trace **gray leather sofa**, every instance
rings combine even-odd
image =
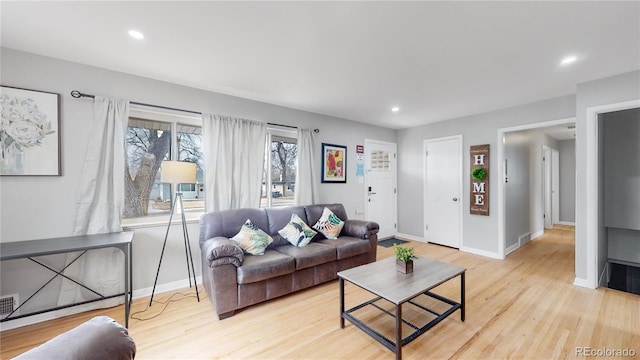
[[[205,288],[220,319],[232,316],[239,309],[335,279],[338,271],[376,261],[378,223],[360,220],[349,220],[342,204],[319,204],[317,205],[281,207],[262,209],[249,208],[211,212],[201,216],[199,241],[202,258],[202,277]],[[346,223],[337,239],[331,241],[318,233],[306,247],[295,247],[277,233],[290,221],[293,212],[312,227],[321,216],[325,206]],[[247,219],[271,236],[275,240],[267,248],[264,255],[256,256],[247,254],[229,238],[237,234]]]
[[[136,344],[128,334],[128,330],[111,318],[106,316],[98,316],[64,333],[57,336],[41,345],[30,350],[13,359],[20,360],[40,360],[45,359],[68,360],[83,360],[87,359],[100,360],[129,360],[134,359],[136,352]]]

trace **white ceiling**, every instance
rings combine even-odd
[[[17,2],[2,0],[1,5],[1,46],[198,88],[392,128],[404,128],[493,110],[574,93],[576,84],[640,68],[640,2],[578,2],[574,1],[532,2],[153,2]],[[143,31],[147,39],[138,42],[128,37],[127,31],[133,28]],[[559,66],[560,59],[572,53],[579,58],[572,66]],[[398,113],[390,112],[392,106],[401,107]]]

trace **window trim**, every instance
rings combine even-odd
[[[178,157],[177,128],[178,124],[193,126],[202,128],[202,118],[198,115],[175,110],[164,109],[160,110],[154,107],[136,104],[131,104],[129,110],[129,118],[137,118],[151,121],[167,123],[171,124],[172,139],[171,140],[171,158],[174,159]],[[125,229],[130,229],[160,226],[166,226],[169,221],[170,213],[165,214],[149,215],[143,217],[125,218],[120,218],[121,226]],[[198,222],[201,215],[205,213],[204,209],[201,211],[189,211],[184,213],[187,220],[187,224]],[[180,217],[175,214],[171,224],[180,224]],[[172,202],[174,190],[172,184]]]
[[[272,205],[272,197],[270,189],[272,188],[272,182],[271,178],[270,173],[272,167],[271,156],[271,149],[272,137],[273,135],[278,136],[296,139],[296,143],[297,145],[298,137],[297,130],[288,128],[277,127],[273,125],[267,125],[267,137],[265,147],[265,159],[266,157],[265,167],[267,170],[265,174],[265,194],[267,201],[266,207],[271,209]],[[298,171],[296,165],[296,172]]]

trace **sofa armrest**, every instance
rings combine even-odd
[[[39,346],[30,350],[15,358],[20,360],[35,359],[62,359],[66,360],[85,359],[107,360],[112,359],[134,359],[136,352],[136,345],[126,329],[111,318],[104,316],[98,316],[64,333],[59,335]]]
[[[345,221],[344,228],[343,226],[342,233],[343,235],[357,238],[366,239],[370,238],[372,236],[377,234],[379,230],[379,226],[378,223],[370,221],[351,219]]]
[[[208,262],[209,267],[213,268],[214,267],[227,264],[234,264],[236,267],[241,266],[244,260],[244,252],[238,245],[228,238],[224,237],[214,237],[202,243],[202,251]]]

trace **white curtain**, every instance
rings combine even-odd
[[[298,129],[297,134],[297,145],[298,149],[297,166],[295,200],[295,205],[305,205],[314,204],[319,202],[317,169],[317,159],[319,155],[315,150],[315,134],[313,130],[303,129]]]
[[[128,123],[129,101],[108,99],[96,96],[94,103],[94,114],[93,123],[77,194],[76,217],[74,225],[74,235],[82,235],[123,231],[120,222],[124,201],[125,135]],[[111,295],[124,292],[124,255],[119,249],[108,248],[89,251],[64,271],[65,275],[77,280],[103,295]],[[96,295],[64,278],[57,305],[63,305],[93,299]],[[102,302],[101,306],[111,306],[121,303],[123,299],[119,297]],[[99,307],[94,303],[74,308],[81,311]],[[67,263],[76,257],[78,253],[67,255]]]
[[[205,203],[206,211],[210,211],[249,207],[255,208],[260,206],[266,136],[266,124],[261,122],[218,115],[203,114],[203,150],[206,167],[205,184]]]

